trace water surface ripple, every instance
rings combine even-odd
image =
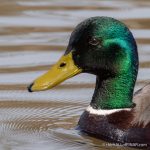
[[[65,51],[70,35],[75,26],[81,21],[89,17],[96,16],[109,16],[121,20],[129,26],[136,39],[138,46],[140,62],[140,66],[137,83],[135,89],[135,91],[150,81],[149,77],[150,71],[150,3],[148,0],[138,1],[98,0],[50,0],[2,0],[0,4],[0,88],[0,149],[3,150],[57,150],[101,150],[105,149],[118,150],[130,149],[132,148],[114,147],[107,146],[105,142],[86,135],[75,129],[80,115],[90,102],[94,90],[95,76],[92,75],[82,74],[66,81],[57,87],[49,91],[34,93],[28,93],[26,89],[27,85],[33,81],[38,76],[42,74],[54,64]]]

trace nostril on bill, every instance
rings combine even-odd
[[[62,62],[59,67],[61,68],[66,66],[66,63],[64,62]]]
[[[32,89],[32,87],[34,83],[31,84],[27,87],[29,92],[33,92]]]

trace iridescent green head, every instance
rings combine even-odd
[[[71,35],[70,41],[66,53],[70,52],[68,51],[73,51],[74,60],[77,65],[82,68],[85,72],[92,73],[98,75],[104,72],[100,70],[108,71],[110,75],[111,74],[113,75],[122,73],[125,71],[132,65],[136,72],[137,72],[138,63],[138,59],[136,43],[132,34],[126,26],[122,23],[112,18],[106,17],[94,17],[84,21],[78,25]]]
[[[91,102],[91,106],[97,109],[101,108],[102,109],[127,108],[133,107],[132,98],[133,94],[133,90],[135,83],[137,75],[138,67],[138,59],[137,48],[136,43],[132,34],[126,26],[122,23],[112,18],[106,17],[94,17],[84,21],[78,25],[72,33],[70,39],[67,49],[65,53],[55,65],[46,73],[35,80],[28,88],[30,92],[50,89],[67,79],[78,74],[82,72],[91,73],[97,76],[96,88]]]
[[[119,21],[112,18],[106,17],[94,17],[86,20],[79,24],[72,33],[67,50],[65,54],[68,54],[71,50],[73,53],[73,58],[75,63],[78,67],[82,68],[83,72],[90,73],[97,75],[97,83],[91,104],[95,108],[111,109],[114,108],[128,108],[133,106],[132,100],[133,92],[138,70],[138,59],[137,48],[135,40],[132,34],[128,28],[124,24]]]

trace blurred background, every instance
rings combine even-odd
[[[150,0],[126,0],[122,1],[116,0],[0,0],[0,149],[5,150],[42,150],[54,150],[58,149],[63,150],[87,150],[106,149],[106,144],[104,142],[80,133],[79,131],[75,130],[79,117],[85,108],[90,102],[94,90],[95,80],[95,76],[86,74],[82,74],[66,81],[62,84],[51,90],[37,93],[28,93],[26,87],[30,83],[37,77],[42,74],[54,64],[65,51],[71,33],[76,25],[85,19],[94,16],[109,16],[118,19],[126,24],[131,30],[136,39],[139,51],[140,65],[137,83],[135,89],[135,91],[150,81]],[[120,148],[108,146],[107,149],[131,149],[129,148]]]

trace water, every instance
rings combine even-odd
[[[28,93],[26,89],[27,85],[33,81],[37,77],[42,74],[54,64],[63,53],[67,45],[71,31],[80,22],[86,18],[94,16],[107,16],[114,17],[122,21],[128,25],[136,38],[138,45],[140,60],[140,68],[137,82],[135,90],[140,88],[145,84],[150,81],[149,75],[150,73],[150,2],[145,0],[141,1],[120,1],[114,0],[112,1],[98,0],[35,0],[1,0],[0,7],[0,91],[0,150],[54,150],[58,149],[63,150],[95,150],[112,149],[117,150],[130,149],[132,148],[114,147],[109,145],[106,147],[107,143],[98,139],[94,138],[82,133],[75,129],[79,118],[83,111],[88,105],[92,97],[95,80],[95,76],[91,75],[83,74],[68,80],[52,90],[38,93]]]

